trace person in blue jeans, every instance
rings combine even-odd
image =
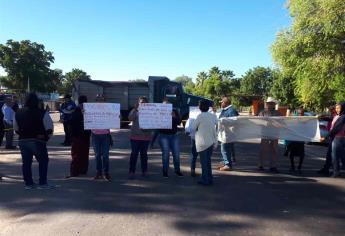
[[[217,138],[216,127],[217,123],[217,119],[215,115],[209,112],[208,102],[201,100],[199,103],[199,108],[202,113],[198,115],[196,119],[193,123],[192,128],[193,132],[195,132],[195,139],[196,149],[200,157],[202,172],[201,178],[198,182],[198,184],[207,186],[213,184],[213,178],[211,164],[211,158],[214,148],[216,148],[218,143]]]
[[[37,187],[33,180],[31,167],[34,155],[39,164],[39,183],[38,188],[43,189],[48,189],[53,187],[47,184],[48,161],[49,161],[46,143],[53,132],[53,123],[51,118],[48,113],[38,108],[38,98],[36,94],[30,93],[26,98],[25,104],[23,109],[21,109],[16,113],[13,126],[16,132],[19,136],[19,145],[22,157],[22,171],[26,189],[32,189]]]
[[[328,135],[332,141],[332,156],[333,168],[334,172],[333,173],[333,177],[339,177],[340,175],[340,160],[342,163],[344,169],[345,167],[345,101],[344,103],[340,103],[336,105],[336,110],[337,116],[335,116],[332,122],[331,129]],[[324,141],[325,138],[322,138],[321,141]]]
[[[159,142],[161,147],[162,153],[162,155],[163,177],[167,178],[168,177],[170,151],[171,151],[173,157],[173,161],[175,173],[176,175],[181,177],[183,175],[180,170],[180,152],[179,139],[177,135],[178,128],[176,127],[181,123],[181,119],[179,114],[177,110],[173,108],[172,115],[172,129],[160,129],[159,132]],[[163,103],[168,103],[168,101],[164,99]]]
[[[234,143],[221,143],[221,152],[223,161],[222,166],[219,167],[218,170],[223,171],[228,171],[232,170],[232,156],[235,152],[234,147]],[[219,119],[223,118],[230,117],[238,116],[239,114],[236,110],[231,104],[231,100],[227,97],[223,97],[221,101],[221,107],[222,109],[220,115],[219,114]]]
[[[191,175],[192,177],[196,177],[196,173],[195,170],[196,166],[196,162],[198,155],[198,153],[196,149],[195,138],[195,133],[192,129],[192,125],[194,121],[194,119],[189,118],[186,123],[185,126],[185,130],[186,134],[190,135],[191,139],[191,164],[190,162],[191,168]]]
[[[93,129],[95,130],[91,130],[92,136],[92,142],[94,150],[96,162],[96,166],[97,172],[95,177],[94,178],[95,180],[104,178],[109,181],[111,181],[111,177],[109,173],[109,153],[111,142],[111,137],[110,130],[108,129]],[[100,102],[101,103],[105,101],[104,97],[100,94],[98,94],[96,98],[96,102]]]

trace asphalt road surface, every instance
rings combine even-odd
[[[235,171],[221,172],[214,170],[215,184],[211,187],[197,186],[197,178],[190,177],[189,164],[190,139],[181,133],[181,164],[184,177],[178,177],[173,174],[172,163],[168,180],[162,177],[160,150],[157,143],[155,149],[149,151],[149,177],[141,177],[139,173],[134,180],[129,180],[127,175],[130,150],[127,130],[116,131],[112,133],[115,144],[110,156],[112,182],[93,180],[95,165],[93,152],[91,149],[89,172],[87,176],[70,179],[64,179],[69,173],[70,149],[60,145],[63,136],[61,124],[56,123],[55,135],[49,142],[49,181],[57,188],[50,190],[25,190],[22,179],[20,154],[18,150],[10,151],[0,148],[0,172],[5,176],[0,184],[0,235],[132,235],[312,235],[345,235],[345,178],[336,179],[321,177],[315,173],[322,165],[326,151],[326,147],[315,145],[306,145],[306,157],[302,175],[290,175],[289,170],[289,160],[281,155],[279,159],[280,174],[272,174],[268,172],[260,172],[256,169],[259,149],[259,144],[236,144],[236,158]],[[220,153],[218,149],[213,156],[213,166],[219,165]],[[34,179],[38,178],[37,163],[33,164]],[[197,172],[200,174],[200,163]],[[283,152],[281,146],[279,152]]]

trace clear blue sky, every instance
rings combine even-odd
[[[66,72],[74,68],[82,69],[91,75],[92,79],[105,80],[127,80],[141,78],[145,79],[150,75],[163,75],[173,78],[183,74],[195,78],[197,73],[201,71],[206,71],[213,66],[218,66],[222,69],[233,70],[237,76],[241,76],[245,71],[256,66],[272,66],[270,47],[278,31],[289,26],[291,20],[285,5],[286,0],[120,0],[0,0],[0,43],[4,44],[8,39],[21,40],[29,40],[44,44],[47,50],[52,51],[56,59],[51,68],[59,68]],[[0,74],[4,74],[4,70],[0,70]]]

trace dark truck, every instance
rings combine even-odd
[[[148,82],[141,82],[129,81],[125,82],[117,81],[80,80],[74,81],[72,96],[74,101],[76,101],[79,95],[86,95],[89,102],[94,102],[97,94],[102,94],[105,98],[105,102],[117,103],[121,103],[121,115],[123,121],[128,121],[128,114],[140,96],[144,96],[148,97],[150,103],[161,103],[164,98],[168,98],[169,102],[172,103],[174,108],[178,109],[183,119],[187,119],[188,117],[190,106],[198,106],[199,100],[206,100],[212,107],[213,102],[210,100],[203,97],[195,96],[184,92],[182,84],[177,82],[171,81],[166,77],[156,76],[149,76]]]

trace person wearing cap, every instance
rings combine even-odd
[[[228,171],[232,170],[232,158],[234,158],[234,143],[225,143],[221,142],[221,154],[223,159],[222,164],[223,165],[218,168],[218,170],[223,171]],[[227,97],[223,97],[220,103],[221,103],[221,112],[218,118],[220,119],[222,118],[238,116],[239,114],[235,108],[231,105],[231,100]]]
[[[263,138],[261,141],[260,151],[259,158],[259,170],[263,171],[264,169],[264,158],[268,155],[270,155],[270,171],[273,173],[279,173],[279,172],[276,166],[277,162],[277,157],[278,139],[268,139]],[[275,109],[276,103],[277,103],[275,99],[271,97],[268,97],[265,103],[265,107],[263,111],[259,113],[259,116],[267,117],[276,116],[281,116],[281,114],[276,110]]]
[[[15,113],[12,108],[12,101],[10,98],[6,98],[5,103],[2,108],[3,118],[3,122],[6,140],[6,144],[5,148],[8,149],[14,149],[17,147],[13,146],[13,138],[14,134],[13,127],[13,122],[15,114]]]
[[[104,179],[104,178],[109,181],[111,181],[111,177],[109,173],[109,152],[112,141],[111,135],[109,129],[95,129],[91,130],[92,139],[92,143],[94,150],[96,162],[96,166],[97,172],[95,177],[94,178],[95,180],[100,179]],[[104,96],[100,94],[98,94],[96,98],[96,102],[103,103],[105,100]]]
[[[70,146],[71,144],[71,131],[70,122],[72,117],[72,113],[74,112],[76,108],[76,104],[71,100],[71,96],[68,94],[67,93],[64,97],[64,103],[62,103],[62,104],[59,111],[60,111],[60,119],[63,123],[65,135],[64,143],[63,141],[62,145],[66,146]]]

